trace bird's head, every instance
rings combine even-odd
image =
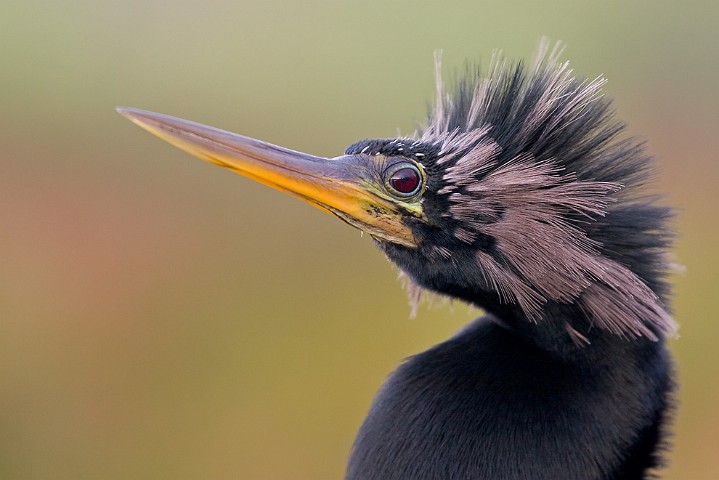
[[[540,52],[533,69],[495,58],[486,76],[470,68],[447,95],[438,76],[437,102],[427,124],[411,138],[361,140],[347,148],[344,155],[332,159],[312,156],[185,120],[136,109],[119,108],[120,113],[151,132],[194,155],[295,196],[334,215],[371,235],[390,259],[419,287],[462,299],[491,310],[539,324],[559,312],[573,311],[569,317],[587,319],[583,324],[567,324],[563,327],[580,343],[594,326],[622,336],[657,338],[671,332],[674,325],[660,298],[665,293],[663,253],[669,243],[663,228],[669,212],[635,193],[647,175],[649,159],[638,142],[621,136],[624,126],[613,118],[610,102],[599,95],[603,79],[586,82],[573,76],[566,63],[557,62],[558,50]]]

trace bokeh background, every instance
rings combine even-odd
[[[114,105],[130,105],[189,118],[315,154],[334,156],[357,139],[413,132],[434,94],[432,51],[443,48],[445,72],[462,67],[465,58],[485,60],[499,47],[511,58],[530,57],[542,35],[568,44],[565,56],[585,76],[607,75],[607,91],[633,132],[646,139],[661,168],[657,186],[678,210],[676,257],[687,269],[676,276],[675,313],[682,326],[680,338],[673,341],[682,385],[668,479],[719,479],[719,323],[716,318],[719,258],[717,216],[719,96],[717,92],[719,1],[558,2],[256,1],[69,0],[62,2],[6,0],[0,6],[0,479],[340,479],[353,437],[379,384],[402,358],[442,340],[479,313],[463,305],[426,307],[412,320],[395,271],[360,233],[296,200],[194,159],[140,130],[115,113]]]

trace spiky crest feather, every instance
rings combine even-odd
[[[662,255],[668,241],[661,229],[669,213],[649,199],[636,196],[636,192],[649,174],[649,158],[635,139],[618,139],[625,126],[614,119],[610,101],[599,94],[606,80],[583,81],[574,77],[568,63],[557,61],[563,48],[558,44],[550,51],[547,41],[542,43],[532,69],[509,65],[499,53],[494,55],[486,76],[471,68],[450,94],[443,88],[439,54],[437,58],[437,93],[435,105],[425,128],[417,132],[414,139],[436,151],[436,166],[442,173],[442,186],[432,193],[444,198],[449,206],[444,215],[456,221],[453,237],[470,246],[480,237],[493,237],[496,247],[489,252],[478,248],[475,258],[488,287],[497,292],[502,302],[519,305],[529,320],[541,323],[544,306],[551,302],[577,305],[594,324],[615,334],[629,337],[644,336],[652,339],[674,332],[676,326],[659,296],[665,289],[662,278],[666,266]],[[612,252],[612,246],[622,244],[622,239],[609,238],[601,232],[625,230],[637,251]],[[620,221],[645,213],[654,220],[627,230]],[[568,323],[567,331],[580,342],[585,338]],[[415,289],[410,289],[415,307],[419,297]],[[629,267],[645,263],[634,270]]]

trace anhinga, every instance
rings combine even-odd
[[[487,312],[448,340],[405,361],[382,386],[355,441],[347,471],[347,479],[387,480],[398,479],[547,479],[642,479],[659,467],[672,403],[672,362],[664,341],[676,328],[666,306],[668,292],[666,252],[671,239],[667,224],[671,212],[640,188],[650,175],[651,160],[640,143],[625,135],[625,126],[614,118],[611,102],[599,94],[604,79],[587,81],[574,77],[567,63],[557,62],[559,51],[542,48],[534,65],[510,64],[497,55],[486,74],[470,67],[447,94],[438,75],[437,103],[425,126],[409,138],[362,140],[348,147],[344,155],[331,159],[312,156],[181,119],[131,108],[118,108],[119,112],[140,126],[192,154],[297,197],[370,234],[384,254],[410,279],[412,299],[421,288],[479,306]]]

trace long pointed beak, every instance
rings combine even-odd
[[[367,232],[376,238],[415,248],[417,243],[411,230],[403,220],[410,212],[397,203],[378,194],[371,179],[375,176],[366,156],[348,155],[331,159],[309,155],[229,132],[167,115],[126,107],[117,107],[118,112],[151,133],[199,158],[230,169],[247,177],[295,196],[311,204],[336,215],[350,224]]]

